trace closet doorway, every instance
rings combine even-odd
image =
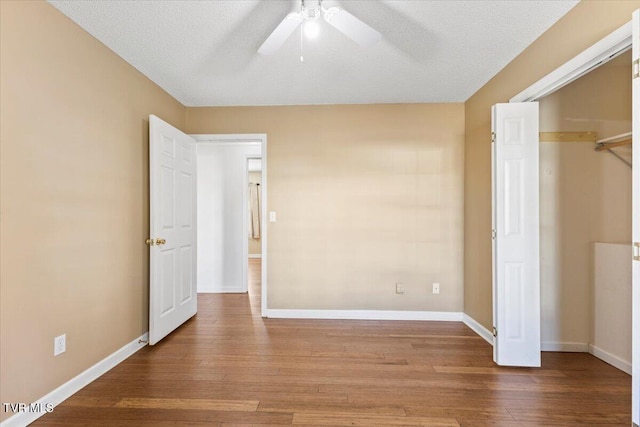
[[[632,102],[632,155],[635,166],[632,172],[632,206],[630,210],[632,215],[632,232],[627,240],[633,244],[633,251],[627,254],[632,270],[632,319],[634,332],[632,338],[632,422],[636,425],[640,425],[640,337],[637,332],[640,328],[640,317],[638,310],[640,298],[640,173],[637,168],[640,161],[640,70],[638,65],[640,61],[640,10],[636,10],[632,16],[632,20],[539,80],[511,99],[509,103],[525,103],[539,100],[565,86],[632,47],[632,73],[628,73],[627,78],[632,80],[630,94]],[[601,143],[617,143],[605,138],[598,141]],[[525,195],[537,198],[539,193]],[[531,142],[538,144],[538,138]],[[494,290],[494,307],[496,295]],[[535,258],[540,259],[538,254]]]
[[[541,351],[588,352],[631,375],[632,308],[631,304],[632,268],[630,261],[632,224],[632,160],[631,155],[632,101],[630,72],[632,51],[628,50],[558,90],[540,99],[540,223]]]

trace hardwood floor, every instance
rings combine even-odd
[[[90,426],[238,426],[242,425],[393,426],[449,426],[630,425],[631,377],[586,353],[543,353],[543,367],[539,369],[500,368],[492,364],[492,348],[463,324],[456,322],[350,321],[262,319],[260,315],[260,264],[258,260],[250,262],[250,294],[199,294],[199,314],[157,345],[143,349],[38,420],[34,426]]]

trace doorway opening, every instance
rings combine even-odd
[[[249,286],[250,276],[258,267],[260,274],[260,303],[262,316],[266,314],[266,245],[267,231],[265,225],[266,201],[266,135],[259,134],[251,135],[194,135],[197,142],[198,218],[198,293],[246,293],[250,291]],[[260,257],[250,271],[248,263],[250,244],[254,253],[258,245]],[[252,193],[256,200],[254,211],[250,210]],[[254,185],[251,192],[250,176],[261,185]]]
[[[262,255],[261,239],[262,229],[261,207],[262,203],[261,191],[262,179],[262,158],[247,158],[247,163],[248,201],[247,205],[248,225],[248,259],[261,259]]]
[[[631,251],[632,193],[631,143],[632,111],[631,81],[629,74],[632,53],[628,50],[556,91],[540,99],[540,256],[541,298],[541,351],[588,352],[631,375],[632,308],[631,303],[632,273],[628,255]]]
[[[262,195],[261,191],[262,179],[262,159],[259,157],[249,157],[246,159],[247,201],[247,229],[248,227],[247,247],[248,279],[247,290],[251,298],[259,290],[255,285],[258,278],[254,276],[261,270],[262,246],[261,242],[262,230],[262,214],[261,210],[262,202]]]
[[[562,192],[553,186],[559,185],[550,178],[555,178],[553,167],[543,167],[539,171],[538,134],[538,128],[540,124],[538,117],[538,103],[530,101],[538,101],[542,104],[556,105],[555,109],[550,107],[551,116],[543,126],[550,126],[554,132],[546,132],[547,137],[551,133],[551,140],[560,139],[566,141],[591,141],[593,150],[593,143],[611,141],[609,137],[627,133],[632,124],[637,132],[637,122],[631,123],[629,116],[633,117],[627,104],[624,120],[597,120],[598,112],[606,119],[611,115],[610,108],[604,108],[596,102],[611,102],[606,98],[609,94],[604,93],[602,101],[589,95],[594,89],[588,86],[577,92],[583,97],[579,100],[576,95],[570,96],[566,94],[585,84],[579,80],[584,76],[592,80],[595,78],[586,75],[604,64],[612,61],[607,69],[612,70],[617,63],[625,62],[627,66],[631,64],[630,57],[622,55],[631,48],[632,32],[632,24],[628,23],[543,78],[511,99],[511,104],[503,104],[505,107],[493,106],[503,112],[502,119],[495,120],[494,125],[500,125],[500,136],[498,142],[506,147],[501,150],[499,165],[504,169],[497,169],[498,175],[493,174],[499,184],[493,188],[500,191],[494,192],[494,219],[497,212],[505,223],[498,223],[498,235],[502,237],[504,241],[498,242],[504,256],[504,246],[516,237],[523,240],[518,248],[522,249],[514,255],[518,257],[518,266],[529,266],[531,270],[524,278],[529,277],[533,274],[538,275],[541,271],[536,265],[547,262],[540,258],[539,242],[542,231],[547,233],[547,237],[552,236],[558,230],[553,230],[554,212],[546,212],[547,218],[547,223],[552,225],[545,230],[545,223],[540,229],[538,203],[540,191],[538,186],[539,176],[541,182],[550,181],[547,186],[551,195],[555,189],[557,194],[569,199],[577,194],[586,199],[590,199],[589,195],[584,195],[584,185],[588,180],[584,178],[577,182],[582,186],[572,193],[565,188]],[[547,292],[547,306],[541,308],[539,301],[540,290],[535,292],[535,307],[531,304],[531,316],[524,319],[519,310],[510,316],[496,316],[497,311],[502,314],[506,307],[513,307],[514,301],[509,302],[505,297],[509,295],[516,296],[520,294],[506,293],[497,293],[496,288],[502,292],[517,286],[523,292],[531,287],[538,289],[540,282],[537,278],[524,288],[524,281],[504,282],[505,278],[503,268],[497,269],[500,274],[501,280],[495,280],[496,262],[503,262],[498,267],[513,267],[515,261],[511,259],[515,256],[511,253],[507,260],[498,257],[497,261],[495,253],[496,241],[494,237],[494,325],[498,325],[498,332],[507,333],[510,327],[520,331],[522,327],[533,328],[529,332],[530,338],[527,342],[528,350],[524,352],[524,347],[517,345],[513,348],[523,352],[523,357],[533,359],[534,354],[540,354],[541,346],[541,340],[552,338],[546,342],[543,350],[556,351],[588,351],[591,338],[589,330],[593,329],[591,318],[595,317],[591,312],[593,296],[594,292],[589,285],[591,277],[595,274],[586,269],[586,281],[583,274],[579,282],[583,284],[582,293],[586,293],[586,304],[580,304],[579,295],[574,292],[566,292],[566,299],[574,304],[560,316],[569,318],[564,323],[573,326],[566,328],[575,334],[576,325],[580,323],[582,336],[579,341],[553,341],[559,337],[553,335],[553,327],[547,329],[547,337],[540,337],[541,317],[554,320],[552,309],[545,313],[545,309],[553,305],[553,296],[552,292]],[[566,260],[575,260],[577,251],[558,251],[552,246],[548,246],[545,253],[549,257],[558,257],[563,262],[549,263],[542,268],[542,273],[546,273],[546,278],[558,278],[557,269],[559,265],[567,264]],[[602,210],[602,202],[598,202],[597,207],[593,206],[585,208],[576,213],[575,220],[566,221],[568,230],[574,227],[590,215],[594,215]],[[636,95],[632,89],[627,67],[625,86],[622,90],[622,98],[630,101]],[[516,146],[521,147],[531,146],[526,157],[519,157],[517,162],[513,160],[516,152],[512,152]],[[576,126],[585,125],[584,117],[591,118],[597,122],[591,124],[598,131],[590,131],[581,127],[579,131],[575,131]],[[533,129],[535,121],[535,133],[528,131],[531,144],[525,144],[519,139],[513,139],[521,136],[523,129]],[[536,185],[524,187],[522,171],[528,171]],[[592,179],[595,168],[587,167],[581,172]],[[494,346],[494,351],[501,348],[508,341],[497,339]],[[583,244],[580,251],[584,256],[586,252],[587,262],[582,263],[589,265],[589,252]],[[605,176],[601,180],[585,187],[598,187],[609,177]],[[511,229],[514,225],[529,226],[529,231]],[[522,201],[531,201],[531,206],[522,211]],[[560,110],[553,113],[563,102],[573,108],[563,107],[566,111]],[[520,109],[529,111],[526,116],[518,117]],[[552,210],[555,206],[552,199],[545,204]],[[628,208],[627,216],[631,218],[632,204],[628,202]],[[575,176],[565,177],[558,175],[568,181],[575,180]],[[623,241],[629,243],[630,230]],[[570,207],[574,210],[579,203],[570,203]],[[509,174],[500,176],[500,171],[508,170]],[[595,233],[585,232],[581,237],[590,236]],[[628,191],[627,201],[631,200],[631,191]],[[555,167],[557,173],[563,172],[562,168]],[[508,206],[501,198],[508,197]],[[612,147],[600,144],[599,148],[610,148]],[[582,111],[588,106],[594,111]],[[625,161],[618,153],[613,153],[621,160]],[[564,99],[559,100],[564,88]],[[562,280],[567,279],[567,275],[560,275]],[[576,306],[582,308],[581,312],[577,313]],[[598,139],[597,132],[605,135]],[[544,139],[546,133],[541,133],[540,138]],[[601,240],[602,237],[595,236],[594,240]],[[512,182],[505,181],[507,175]],[[600,156],[597,161],[602,161],[604,157]],[[512,226],[507,231],[504,226]],[[564,129],[558,129],[557,126],[564,126]],[[498,296],[501,302],[495,303]],[[603,84],[606,88],[610,81]],[[608,126],[603,126],[604,122],[608,122]],[[500,204],[496,205],[496,196]],[[565,117],[568,110],[570,112],[569,116]],[[593,196],[590,204],[594,205]],[[515,276],[511,279],[516,279],[521,276]],[[527,127],[522,127],[526,121]],[[621,55],[619,59],[611,61]],[[633,54],[637,56],[635,49]],[[507,320],[512,322],[503,323]]]

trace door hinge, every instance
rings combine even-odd
[[[632,79],[634,79],[640,77],[640,59],[636,59],[632,64]]]
[[[495,143],[496,139],[496,135],[495,132],[491,132],[491,142],[494,143]]]
[[[495,229],[492,229],[491,234],[492,241],[493,240],[495,240],[497,236],[497,233]]]
[[[495,337],[497,337],[497,331],[496,327],[493,327],[492,330],[492,335]]]
[[[633,247],[633,260],[636,261],[640,261],[640,242],[634,242]]]

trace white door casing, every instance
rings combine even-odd
[[[495,104],[492,109],[492,151],[493,295],[494,317],[494,360],[498,365],[537,367],[541,365],[540,344],[540,269],[539,236],[539,117],[537,102]]]
[[[155,116],[151,115],[149,119],[150,135],[149,139],[150,171],[150,266],[149,344],[155,344],[197,313],[196,266],[196,223],[196,144],[194,139]]]
[[[632,261],[632,313],[633,321],[632,366],[632,420],[636,425],[640,425],[640,168],[640,48],[640,10],[636,10],[632,16],[632,52],[633,70],[632,93],[633,102],[632,113],[632,129],[633,133],[632,140],[632,161],[633,165],[632,178],[632,241],[634,245],[634,257]]]

